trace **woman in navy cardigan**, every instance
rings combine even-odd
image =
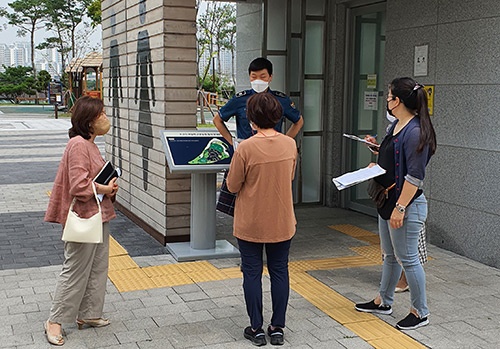
[[[427,165],[436,148],[436,136],[428,111],[427,94],[423,87],[412,79],[407,77],[394,79],[390,84],[387,99],[387,111],[397,119],[390,127],[379,148],[378,164],[387,170],[386,174],[376,178],[377,182],[388,189],[395,182],[394,188],[390,190],[388,198],[382,207],[378,208],[380,241],[384,259],[379,293],[375,299],[369,302],[356,304],[356,310],[370,313],[391,314],[395,288],[403,268],[410,288],[411,304],[410,314],[397,323],[396,327],[403,330],[415,329],[427,325],[429,313],[425,288],[425,273],[419,259],[418,246],[418,238],[427,218],[427,202],[422,189]],[[371,142],[377,141],[372,137],[366,137]]]

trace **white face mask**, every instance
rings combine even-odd
[[[390,112],[387,112],[386,117],[389,122],[392,123],[396,120],[396,117],[393,116],[388,113]]]
[[[252,89],[258,93],[264,92],[269,86],[269,82],[268,82],[261,80],[253,80],[252,82],[251,80],[251,85]]]

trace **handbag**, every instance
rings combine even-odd
[[[374,202],[376,204],[377,208],[380,208],[384,206],[385,202],[388,198],[388,194],[391,189],[394,188],[396,183],[393,183],[390,187],[386,188],[377,182],[373,178],[369,180],[367,190],[368,194]]]
[[[223,179],[216,207],[218,211],[222,212],[234,217],[234,211],[237,194],[230,192],[227,187],[226,180],[228,172],[226,172]]]
[[[73,211],[73,207],[77,198],[73,198],[73,199],[68,212],[67,219],[63,231],[62,240],[66,242],[89,243],[103,243],[103,227],[101,206],[96,191],[95,186],[93,183],[92,185],[94,196],[97,202],[99,211],[90,218],[80,218],[77,213]]]

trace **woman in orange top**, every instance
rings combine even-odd
[[[292,183],[295,171],[297,151],[294,139],[275,131],[274,126],[280,121],[282,114],[282,107],[273,95],[266,93],[258,93],[248,99],[247,106],[247,116],[253,128],[257,131],[255,135],[239,144],[234,154],[227,179],[228,190],[238,193],[235,206],[234,225],[233,235],[237,238],[241,255],[241,267],[243,274],[243,285],[246,305],[251,325],[244,330],[244,336],[258,346],[267,344],[263,329],[262,294],[263,249],[266,248],[267,265],[271,281],[271,293],[273,308],[273,313],[268,330],[272,345],[283,345],[283,331],[289,294],[289,283],[288,260],[290,244],[296,229],[296,221],[293,208]]]
[[[55,345],[64,345],[61,324],[76,321],[80,330],[83,326],[100,327],[109,325],[109,320],[102,318],[108,268],[109,246],[109,221],[116,217],[113,204],[118,187],[114,179],[107,185],[96,184],[93,180],[105,163],[97,146],[94,142],[96,136],[106,134],[110,128],[110,123],[106,115],[102,100],[86,96],[78,99],[73,107],[71,120],[72,126],[69,131],[69,140],[59,166],[44,221],[65,225],[66,219],[72,199],[77,198],[73,209],[80,217],[89,218],[99,211],[92,186],[95,186],[97,194],[105,194],[101,204],[103,227],[103,244],[64,242],[64,250],[65,260],[58,281],[49,317],[44,326],[48,342]]]

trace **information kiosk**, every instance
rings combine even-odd
[[[159,132],[163,143],[168,165],[171,173],[191,173],[191,197],[190,242],[180,243],[169,243],[165,246],[177,261],[182,261],[234,257],[239,257],[239,251],[226,240],[216,240],[216,176],[221,170],[228,169],[233,153],[233,149],[221,135],[218,131],[194,130],[163,130]]]

